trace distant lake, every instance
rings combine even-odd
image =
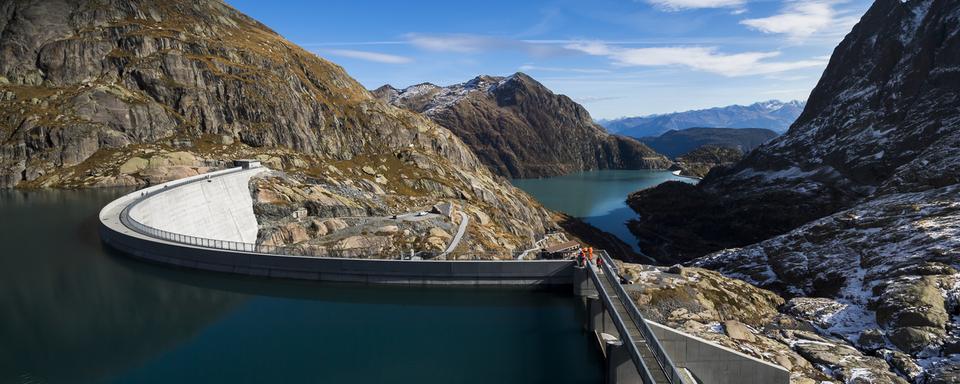
[[[533,383],[597,383],[602,381],[601,358],[594,343],[582,329],[582,315],[571,292],[387,287],[325,284],[212,273],[149,264],[107,251],[98,239],[96,215],[102,205],[125,192],[117,190],[55,191],[0,191],[0,379],[0,383]]]
[[[640,189],[650,188],[667,181],[674,180],[692,183],[697,183],[695,179],[677,176],[667,171],[639,170],[598,170],[548,178],[532,179],[516,179],[510,180],[514,185],[532,195],[546,207],[577,217],[598,228],[616,236],[639,251],[638,241],[624,224],[629,220],[637,217],[636,213],[626,205],[626,199],[629,194]]]

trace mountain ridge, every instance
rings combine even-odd
[[[235,158],[257,158],[272,169],[285,171],[299,179],[273,180],[261,190],[292,191],[283,184],[313,185],[305,196],[370,214],[427,208],[441,200],[461,200],[464,210],[483,217],[485,225],[471,227],[470,249],[512,249],[529,243],[553,226],[549,213],[532,198],[491,173],[456,135],[422,116],[381,103],[337,65],[295,45],[258,22],[220,1],[179,2],[106,0],[98,3],[60,0],[38,2],[17,0],[0,3],[0,136],[0,188],[138,186],[193,175],[228,165]],[[331,201],[332,191],[343,192]]]
[[[375,96],[388,103],[420,113],[457,134],[493,172],[506,177],[519,178],[553,176],[579,171],[598,169],[665,169],[672,165],[670,161],[635,139],[611,134],[593,122],[585,108],[566,96],[554,93],[528,75],[519,72],[505,77],[481,75],[465,82],[443,87],[428,83],[423,83],[399,90],[391,86],[383,86],[373,91]]]
[[[960,235],[960,152],[960,33],[960,2],[939,0],[877,0],[836,49],[800,117],[785,134],[757,148],[735,165],[714,170],[696,187],[670,183],[631,195],[628,202],[641,215],[629,225],[633,232],[651,241],[641,245],[648,254],[660,256],[665,261],[687,261],[780,293],[789,298],[784,311],[810,322],[823,333],[840,336],[865,353],[885,358],[893,371],[915,383],[948,383],[960,381],[960,363],[955,357],[960,340],[960,324],[955,316],[960,295],[960,256],[956,240]],[[850,374],[834,370],[842,359],[829,358],[821,362],[837,379],[851,380]]]
[[[806,102],[797,100],[784,102],[777,100],[768,100],[746,105],[732,105],[695,110],[611,119],[597,121],[611,132],[634,137],[641,137],[658,136],[669,130],[679,130],[696,127],[715,128],[760,128],[769,129],[779,133],[785,132],[802,111]]]
[[[670,130],[656,137],[644,137],[639,139],[658,152],[672,158],[676,158],[704,145],[718,146],[736,149],[743,153],[748,152],[777,136],[774,131],[760,128],[709,128],[695,127],[678,130]]]

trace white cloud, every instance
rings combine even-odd
[[[827,61],[815,59],[792,61],[773,61],[767,60],[780,55],[778,51],[766,52],[747,52],[730,54],[718,53],[714,47],[674,47],[628,48],[612,46],[602,42],[581,42],[568,45],[567,48],[580,51],[590,55],[607,57],[616,65],[626,67],[649,67],[678,66],[700,71],[714,73],[730,77],[776,73],[798,69],[824,66]]]
[[[519,70],[533,72],[566,72],[570,73],[593,74],[601,74],[608,73],[611,71],[604,69],[582,68],[554,67],[539,66],[528,64],[519,67]]]
[[[573,99],[577,102],[583,104],[600,102],[614,100],[623,99],[623,96],[581,96]]]
[[[394,64],[403,64],[413,62],[412,58],[401,56],[369,51],[337,49],[335,50],[328,50],[327,52],[333,55],[368,61],[381,63]]]
[[[765,33],[778,34],[784,34],[795,40],[800,40],[819,33],[834,34],[841,33],[845,34],[859,18],[847,15],[843,15],[833,7],[839,2],[835,0],[814,0],[798,1],[794,0],[788,3],[780,13],[767,17],[742,20],[740,23]]]
[[[469,53],[473,53],[483,51],[491,48],[503,43],[503,42],[491,37],[472,35],[433,35],[409,34],[407,36],[409,43],[418,48],[426,50],[442,52]]]
[[[712,8],[735,8],[742,9],[746,2],[746,0],[648,0],[649,3],[662,9],[672,11],[676,11],[689,9]]]
[[[409,34],[405,36],[410,44],[417,48],[430,51],[460,53],[473,53],[508,50],[520,51],[536,57],[543,57],[569,53],[562,45],[554,41],[520,40],[489,36],[464,34],[433,35],[417,34]]]

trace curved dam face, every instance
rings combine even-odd
[[[104,243],[130,256],[155,262],[189,268],[249,275],[324,281],[423,286],[461,286],[568,287],[573,284],[574,261],[570,260],[400,260],[326,257],[278,253],[270,247],[264,248],[256,244],[258,226],[248,185],[251,178],[269,170],[265,168],[234,168],[178,180],[130,193],[107,204],[100,212],[100,236]]]
[[[129,210],[129,217],[147,226],[174,233],[209,239],[251,243],[255,243],[257,239],[258,225],[253,209],[253,202],[248,184],[251,178],[266,171],[265,167],[261,169],[227,174],[200,181],[169,188],[161,193],[157,193],[141,201]]]

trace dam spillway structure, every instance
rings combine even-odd
[[[607,383],[730,384],[787,384],[790,374],[785,369],[645,319],[622,286],[608,254],[600,250],[597,258],[601,263],[579,263],[573,260],[395,260],[313,256],[291,248],[257,245],[258,226],[248,185],[251,179],[270,171],[255,161],[237,161],[236,167],[181,179],[135,191],[108,203],[99,213],[99,233],[104,244],[127,255],[152,262],[188,268],[255,276],[334,282],[415,286],[521,287],[571,289],[586,315],[584,329],[594,335],[605,359]]]

